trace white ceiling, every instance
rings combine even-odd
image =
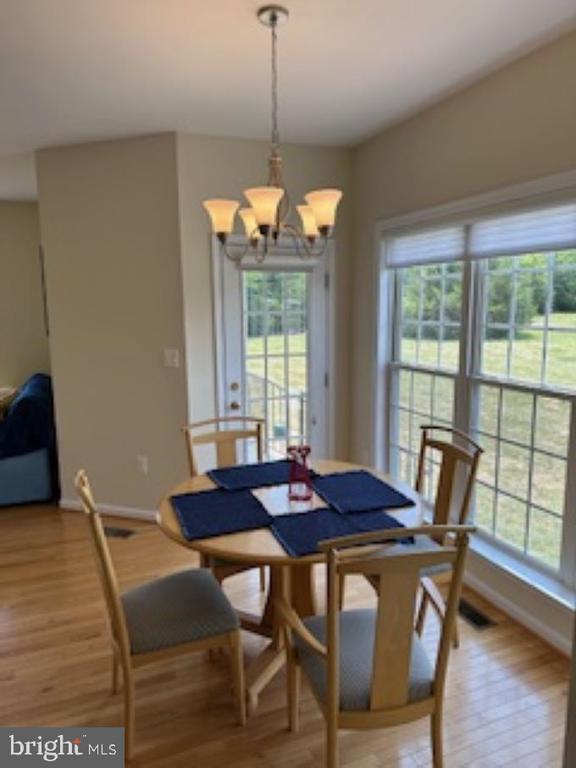
[[[260,3],[247,0],[0,0],[0,196],[3,192],[1,158],[45,146],[163,130],[258,138],[267,137],[269,129],[269,32],[257,23],[254,13]],[[280,29],[281,134],[286,141],[329,144],[352,144],[439,99],[576,25],[575,0],[284,0],[291,13],[290,23]]]

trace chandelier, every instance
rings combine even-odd
[[[272,112],[271,149],[268,161],[268,185],[243,190],[248,206],[240,208],[239,201],[227,199],[212,199],[203,201],[203,205],[210,217],[213,231],[227,257],[237,263],[249,253],[260,263],[278,244],[280,236],[288,236],[294,241],[299,255],[304,258],[323,255],[333,234],[337,207],[343,193],[337,189],[320,189],[311,191],[304,196],[305,204],[295,206],[301,220],[299,226],[290,223],[291,207],[289,196],[283,181],[278,120],[278,77],[277,28],[279,24],[287,21],[289,14],[286,8],[276,5],[266,5],[257,11],[258,20],[271,30],[271,96]],[[247,244],[244,249],[231,251],[227,246],[228,238],[233,232],[237,211],[243,223]]]

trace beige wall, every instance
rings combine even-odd
[[[210,195],[240,195],[243,188],[266,176],[267,143],[172,134],[43,150],[37,154],[41,231],[46,254],[52,355],[64,499],[73,498],[72,475],[81,464],[91,473],[97,494],[104,504],[154,510],[159,496],[185,474],[184,453],[179,427],[188,418],[208,417],[215,413],[214,346],[209,222],[200,202]],[[338,185],[349,193],[351,176],[350,151],[288,146],[285,151],[287,185],[296,198],[317,185]],[[339,227],[336,278],[338,313],[337,397],[339,402],[338,453],[347,455],[348,270],[351,208],[348,193]],[[163,368],[162,352],[166,346],[181,349],[182,368]],[[149,475],[144,477],[137,469],[137,455],[149,456]]]
[[[451,98],[359,146],[354,153],[354,197],[355,213],[352,362],[353,424],[352,451],[355,458],[368,462],[373,421],[372,392],[375,357],[374,225],[377,220],[574,168],[576,164],[576,33],[572,33],[518,61]]]
[[[267,180],[268,142],[179,135],[178,143],[183,269],[188,351],[190,412],[193,419],[215,416],[214,350],[210,236],[209,220],[202,206],[202,199],[213,197],[242,198],[242,189]],[[344,197],[339,213],[336,248],[336,293],[337,342],[335,389],[337,413],[336,437],[337,455],[346,457],[348,449],[348,404],[349,300],[349,279],[351,220],[351,152],[343,149],[288,145],[282,148],[286,184],[294,204],[302,199],[305,192],[318,187],[335,186],[344,189]]]
[[[41,232],[46,256],[51,334],[51,349],[64,498],[74,499],[73,477],[77,467],[84,466],[91,476],[97,497],[104,503],[135,508],[154,509],[161,494],[182,477],[185,470],[183,446],[179,428],[186,418],[185,359],[180,369],[163,367],[163,348],[176,347],[184,355],[184,340],[175,134],[164,135],[43,150],[37,154]],[[149,456],[149,474],[145,476],[138,471],[136,455]]]
[[[46,334],[39,259],[39,241],[38,206],[34,203],[0,202],[0,385],[19,385],[32,374],[38,372],[49,372],[48,338]]]

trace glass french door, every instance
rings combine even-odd
[[[270,257],[271,265],[243,261],[240,266],[230,262],[218,265],[220,284],[220,327],[217,331],[220,349],[218,379],[220,414],[230,416],[243,414],[266,419],[265,442],[267,458],[285,457],[288,444],[310,443],[314,456],[327,456],[328,407],[327,386],[327,290],[326,267],[323,263],[287,255],[283,257]]]

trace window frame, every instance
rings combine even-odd
[[[544,194],[538,198],[539,205],[576,200],[576,173],[536,182],[445,206],[379,223],[377,227],[377,265],[379,273],[376,388],[373,450],[375,465],[388,472],[392,467],[392,448],[391,430],[394,414],[393,402],[398,402],[399,369],[451,377],[450,371],[416,363],[401,362],[395,354],[400,348],[400,280],[395,276],[399,265],[388,267],[386,259],[386,240],[400,230],[406,232],[431,227],[458,223],[464,230],[463,277],[459,366],[454,374],[454,403],[453,424],[457,428],[471,434],[478,423],[480,385],[494,385],[503,390],[521,391],[534,397],[547,396],[567,400],[570,404],[568,448],[559,569],[555,568],[484,531],[475,534],[495,547],[572,588],[576,588],[576,473],[568,470],[576,465],[576,392],[547,384],[511,380],[481,373],[481,361],[485,280],[481,274],[482,264],[490,257],[470,258],[470,242],[472,226],[489,214],[505,213],[511,209],[528,210],[534,206],[534,190]],[[555,185],[563,182],[567,188],[559,192]],[[531,426],[531,446],[534,441],[535,422]],[[566,186],[567,177],[571,184]]]

